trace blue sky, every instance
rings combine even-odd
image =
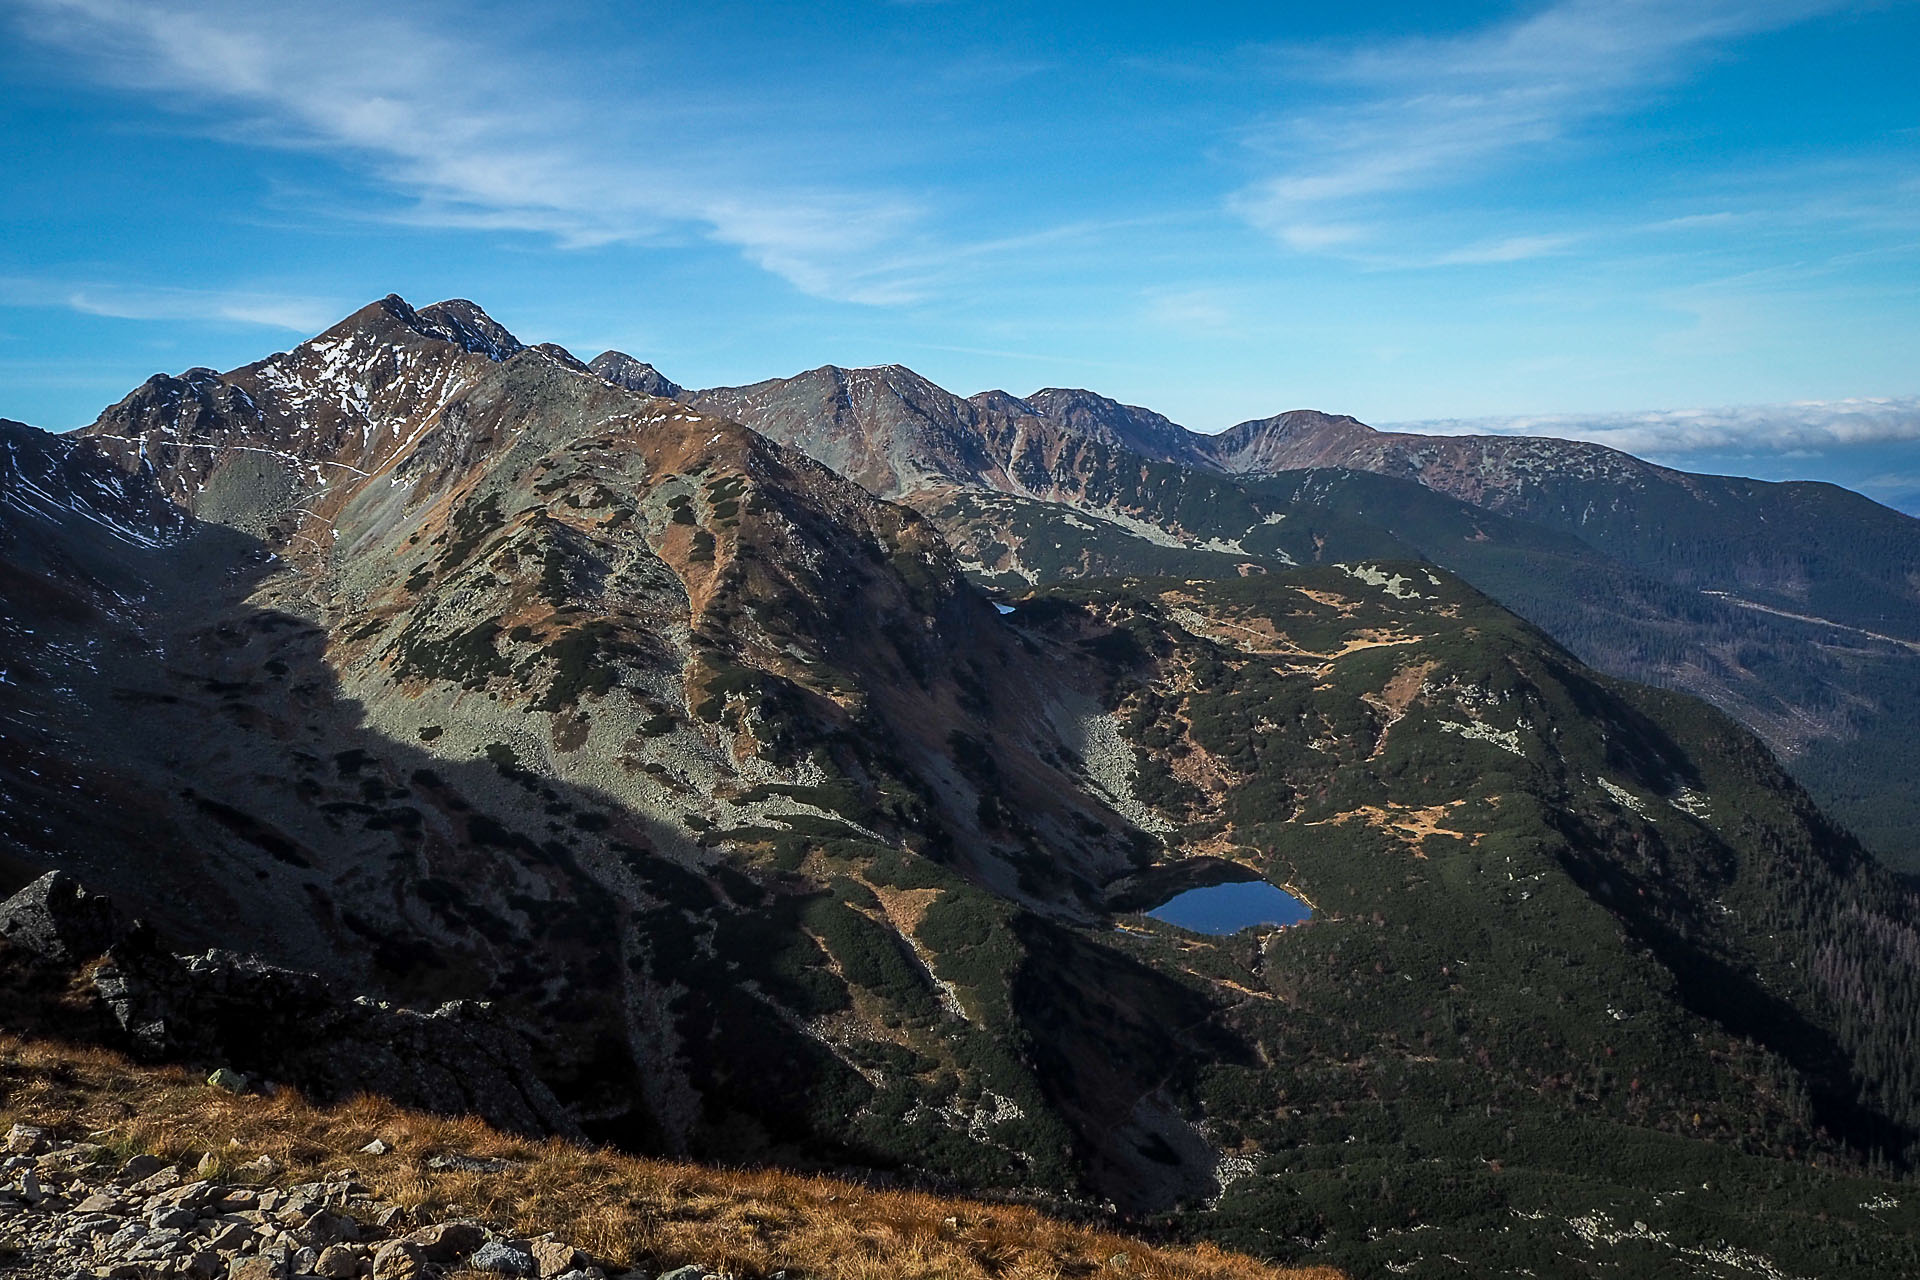
[[[85,421],[152,371],[239,364],[295,342],[377,295],[474,298],[526,339],[631,351],[691,386],[743,382],[823,364],[906,363],[956,391],[1079,384],[1158,409],[1201,431],[1304,404],[1391,421],[1597,435],[1670,459],[1920,488],[1920,2],[1581,0],[1505,5],[572,4],[178,3],[173,0],[0,0],[0,414],[62,429]]]

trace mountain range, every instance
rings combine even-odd
[[[997,391],[962,399],[895,365],[877,369],[824,369],[744,387],[678,395],[806,452],[875,492],[926,510],[961,538],[983,494],[1043,499],[1027,518],[1058,524],[1068,507],[1103,519],[1098,551],[1073,532],[1009,544],[992,536],[1006,518],[986,517],[982,545],[1009,550],[969,566],[984,580],[1040,582],[1168,562],[1140,539],[1209,552],[1180,560],[1180,573],[1227,575],[1277,537],[1259,527],[1304,506],[1362,515],[1412,553],[1458,572],[1606,672],[1703,696],[1759,732],[1825,806],[1892,864],[1920,870],[1920,809],[1907,782],[1920,768],[1920,522],[1837,486],[1813,482],[1773,483],[1671,471],[1598,444],[1524,437],[1426,436],[1375,431],[1352,418],[1301,410],[1241,424],[1215,436],[1190,432],[1154,413],[1082,391],[1047,389],[1021,400]]]
[[[822,370],[748,387],[689,392],[636,358],[524,344],[467,301],[415,308],[391,295],[289,351],[231,371],[156,376],[71,435],[0,421],[0,890],[56,868],[138,912],[178,947],[243,950],[382,1001],[484,1000],[518,1028],[570,1127],[624,1148],[1012,1193],[1353,1274],[1888,1275],[1920,1267],[1920,1215],[1905,1184],[1920,1153],[1920,897],[1848,831],[1899,812],[1847,750],[1898,766],[1898,687],[1920,641],[1916,523],[1837,489],[1686,476],[1585,444],[1392,436],[1345,418],[1294,412],[1209,438],[1081,390],[955,397],[902,368]],[[1307,924],[1202,936],[1142,913],[1182,889],[1262,878],[1312,908]]]

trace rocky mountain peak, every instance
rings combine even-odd
[[[503,361],[525,348],[524,344],[477,305],[465,299],[450,299],[418,309],[419,332],[453,342],[472,352],[485,355],[496,361]],[[388,301],[407,305],[391,294]]]
[[[591,372],[618,386],[644,394],[669,399],[677,399],[685,394],[685,389],[664,376],[652,365],[618,350],[608,350],[595,357],[587,366]]]
[[[1030,411],[1076,434],[1157,460],[1193,463],[1201,458],[1196,434],[1151,410],[1123,403],[1084,389],[1044,388],[1027,397],[1024,403]]]
[[[531,350],[536,366],[585,374],[585,367],[561,348],[528,348],[475,305],[456,299],[416,310],[395,294],[361,308],[323,333],[288,350],[224,373],[197,367],[177,377],[157,374],[82,432],[126,473],[150,472],[162,491],[203,519],[233,524],[278,545],[290,540],[311,548],[331,541],[326,524],[353,482],[383,471],[434,426],[445,426],[440,438],[467,440],[470,435],[458,422],[442,422],[442,411],[516,355]]]
[[[1312,409],[1294,409],[1262,419],[1252,420],[1235,425],[1215,438],[1223,442],[1241,442],[1259,439],[1276,439],[1297,440],[1334,432],[1345,434],[1375,434],[1373,429],[1350,415],[1328,413]]]
[[[575,372],[586,374],[592,374],[590,366],[576,357],[567,349],[559,344],[550,342],[542,342],[525,349],[536,352]]]
[[[865,411],[876,408],[883,413],[897,412],[896,406],[912,413],[948,419],[965,416],[965,401],[900,363],[869,366],[824,365],[796,376],[793,381],[835,401],[842,411]]]
[[[968,397],[968,402],[984,412],[1012,415],[1039,416],[1035,407],[1026,401],[1003,390],[995,389],[976,393]]]
[[[827,365],[784,379],[694,393],[687,401],[703,411],[729,418],[805,453],[878,495],[900,494],[933,482],[970,482],[998,470],[982,439],[977,407],[902,366],[846,367]]]
[[[1380,433],[1355,418],[1308,409],[1297,409],[1266,418],[1240,423],[1216,436],[1204,438],[1203,449],[1219,468],[1234,474],[1298,469],[1339,464],[1334,459],[1343,457]]]
[[[1044,387],[1028,395],[1023,402],[1035,410],[1048,415],[1064,418],[1077,414],[1101,414],[1124,408],[1119,402],[1086,389],[1072,388]]]
[[[389,294],[362,307],[322,333],[300,345],[295,351],[316,345],[336,347],[347,341],[367,340],[388,344],[405,344],[417,337],[434,339],[501,363],[527,346],[473,302],[463,299],[449,299],[416,309],[402,295]]]
[[[931,387],[936,385],[909,367],[896,363],[864,366],[847,366],[827,365],[822,368],[850,384],[886,385],[897,389]]]

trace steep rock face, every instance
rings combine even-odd
[[[13,947],[54,962],[73,965],[98,956],[126,937],[130,926],[107,897],[89,892],[65,872],[51,870],[0,904],[0,939]]]
[[[163,491],[204,520],[230,525],[275,543],[306,522],[323,522],[331,513],[325,505],[343,494],[342,478],[363,476],[407,446],[434,416],[494,366],[493,350],[520,350],[518,342],[492,334],[463,307],[430,317],[392,297],[370,305],[299,348],[223,375],[199,368],[179,377],[155,376],[81,433],[97,448],[116,455],[124,471],[150,470]]]
[[[1201,454],[1219,469],[1230,474],[1302,470],[1342,464],[1331,459],[1346,457],[1381,433],[1348,416],[1303,409],[1237,425],[1218,435],[1198,438]]]
[[[483,355],[496,362],[505,360],[524,348],[524,344],[474,303],[463,299],[451,299],[422,308],[415,315],[416,326],[426,335],[444,339],[473,353]],[[404,317],[405,302],[394,295],[390,295],[381,305]]]
[[[138,465],[127,471],[98,466],[99,449],[75,438],[53,436],[18,422],[0,418],[0,539],[17,540],[17,528],[30,521],[52,520],[91,525],[109,540],[149,546],[180,535],[188,522],[146,468]]]
[[[1102,457],[1118,453],[1131,460],[1191,463],[1199,458],[1190,433],[1148,410],[1122,405],[1087,392],[1047,389],[1028,402],[996,390],[961,399],[900,365],[863,369],[825,367],[790,378],[691,393],[690,403],[731,418],[803,452],[881,496],[900,499],[930,490],[958,486],[1043,497],[1073,492],[1086,450]]]

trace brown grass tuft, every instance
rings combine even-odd
[[[503,1134],[472,1118],[446,1118],[403,1110],[379,1098],[362,1097],[334,1107],[315,1106],[286,1090],[271,1098],[226,1095],[178,1068],[144,1068],[106,1051],[0,1034],[0,1129],[15,1120],[53,1126],[69,1137],[85,1136],[123,1155],[144,1151],[191,1162],[210,1152],[226,1176],[262,1153],[281,1165],[275,1181],[295,1184],[350,1166],[378,1197],[406,1206],[421,1220],[470,1215],[525,1235],[551,1232],[614,1266],[695,1264],[753,1278],[783,1269],[820,1280],[1063,1280],[1068,1277],[1119,1276],[1150,1280],[1339,1280],[1330,1269],[1280,1269],[1206,1245],[1158,1248],[1122,1236],[1056,1221],[1031,1208],[992,1205],[909,1191],[877,1191],[844,1181],[769,1170],[728,1170],[628,1156],[558,1140],[534,1141]],[[510,1159],[515,1167],[498,1174],[438,1173],[425,1168],[428,1156],[456,1152]],[[359,1153],[376,1136],[395,1149],[381,1158]]]

